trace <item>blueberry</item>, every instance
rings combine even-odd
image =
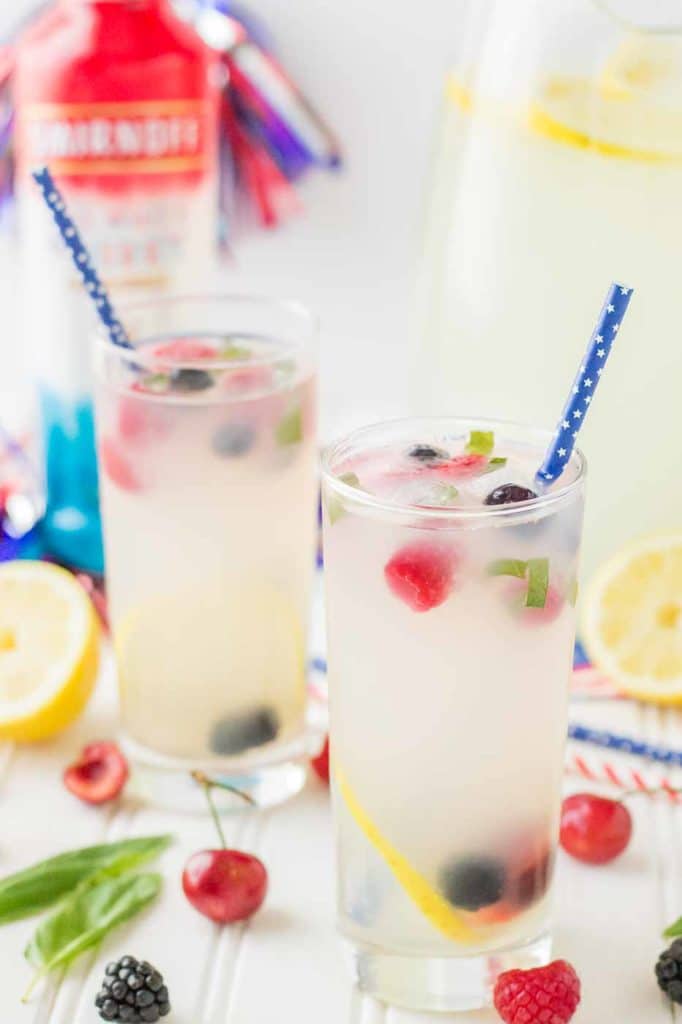
[[[113,963],[108,966],[115,968],[113,972],[114,974],[117,967],[124,968],[136,967],[137,963],[136,959],[132,956],[126,955],[117,963]],[[108,969],[107,969],[106,973],[110,973]]]
[[[105,969],[105,974],[109,976],[116,975],[120,965],[118,962],[110,962]]]
[[[420,443],[413,446],[408,452],[408,456],[422,462],[431,463],[429,462],[445,460],[449,459],[449,454],[444,450],[425,444]]]
[[[128,987],[125,981],[116,980],[111,987],[111,994],[118,1000],[123,1000],[128,991]]]
[[[146,988],[144,988],[137,992],[135,1003],[136,1007],[143,1008],[152,1005],[155,1001],[154,993]]]
[[[203,370],[196,368],[181,368],[173,371],[170,375],[171,388],[176,391],[183,392],[196,392],[205,390],[213,385],[213,378],[211,374]]]
[[[132,1022],[132,1024],[138,1020],[138,1016],[135,1009],[130,1006],[120,1006],[118,1013],[118,1020],[122,1022]]]
[[[144,985],[144,979],[141,975],[136,973],[132,973],[127,980],[128,987],[134,991],[142,988]]]
[[[165,1016],[169,1013],[171,1008],[169,1002],[158,1003],[159,1016],[161,1017]]]
[[[150,1022],[153,1024],[159,1020],[160,1013],[158,1005],[151,1005],[140,1010],[139,1015],[143,1022]]]
[[[164,985],[156,992],[156,999],[158,1003],[163,1003],[169,1001],[169,996],[167,987]]]
[[[106,1021],[115,1021],[118,1014],[118,1004],[112,1000],[106,1000],[100,1009],[100,1016]]]
[[[153,992],[158,992],[162,987],[163,983],[162,976],[157,972],[152,969],[150,974],[148,974],[146,982],[148,988]]]
[[[235,715],[225,717],[215,724],[211,732],[209,743],[212,751],[220,755],[236,755],[252,747],[260,746],[272,740],[277,736],[279,724],[277,714],[271,708],[260,708]]]
[[[537,494],[530,489],[513,483],[509,483],[498,487],[488,494],[484,501],[485,505],[501,505],[530,500],[536,498]]]
[[[468,857],[447,866],[440,873],[440,887],[445,897],[453,906],[470,911],[476,911],[483,907],[496,903],[501,898],[505,881],[505,867],[495,859],[484,857]]]
[[[213,435],[212,442],[212,448],[218,455],[232,457],[244,455],[252,448],[255,440],[255,433],[249,425],[242,423],[228,423],[218,428]]]

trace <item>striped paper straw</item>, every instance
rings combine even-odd
[[[613,283],[608,291],[602,310],[558,423],[554,437],[547,451],[543,462],[536,474],[536,482],[541,486],[560,477],[569,462],[581,426],[588,412],[613,344],[632,296],[632,289],[618,283]]]
[[[649,743],[634,737],[594,728],[575,723],[570,723],[568,729],[568,737],[573,740],[647,759],[659,763],[675,767],[682,767],[682,751],[662,745]]]
[[[114,311],[106,291],[93,264],[89,253],[73,221],[69,215],[65,202],[46,166],[33,172],[33,177],[41,190],[45,201],[50,210],[64,242],[71,254],[73,262],[94,305],[97,313],[112,342],[120,347],[133,348],[124,328]]]
[[[674,803],[682,803],[682,793],[678,792],[680,783],[666,775],[651,769],[640,769],[627,764],[603,759],[593,754],[583,754],[568,750],[565,762],[565,769],[568,774],[580,777],[592,783],[604,783],[626,791],[634,790],[653,796],[663,793]]]

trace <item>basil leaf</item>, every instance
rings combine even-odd
[[[0,880],[0,924],[4,924],[36,913],[52,905],[74,889],[86,879],[100,872],[115,876],[138,866],[158,856],[172,841],[170,834],[129,839],[118,842],[87,847],[60,854]]]
[[[465,449],[467,453],[485,455],[490,455],[494,447],[494,431],[478,431],[472,430],[469,435],[469,439]]]
[[[277,443],[281,446],[289,446],[300,442],[303,437],[303,430],[302,415],[300,406],[296,406],[285,415],[280,421],[276,428],[275,435]]]
[[[160,892],[162,881],[161,875],[148,873],[129,877],[109,879],[95,885],[85,883],[40,924],[25,950],[25,957],[42,975],[60,966],[68,965],[81,953],[95,946],[110,930],[134,916],[155,899]]]
[[[544,608],[546,601],[549,582],[549,558],[535,558],[528,560],[527,566],[528,576],[528,585],[525,606],[535,608]]]
[[[330,525],[334,525],[337,521],[345,515],[345,509],[341,501],[334,495],[330,495],[325,502],[329,519]],[[357,489],[361,489],[359,479],[355,473],[350,472],[339,475],[339,480],[349,486]]]
[[[524,579],[526,576],[528,565],[526,561],[515,559],[500,559],[494,561],[488,565],[487,570],[488,575],[495,576],[506,575]]]
[[[682,936],[682,916],[664,930],[663,936],[667,938],[673,938]]]
[[[252,353],[250,349],[231,340],[228,340],[224,347],[220,349],[218,355],[220,359],[231,361],[247,361],[252,357]]]

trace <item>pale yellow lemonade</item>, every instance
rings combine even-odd
[[[605,285],[616,278],[634,287],[635,295],[595,405],[580,438],[591,465],[590,500],[585,527],[585,568],[588,576],[602,560],[636,534],[678,526],[682,518],[682,479],[674,467],[676,442],[682,430],[682,406],[679,401],[682,355],[674,296],[678,295],[682,224],[682,36],[631,34],[593,46],[591,39],[573,40],[568,23],[563,32],[570,59],[561,59],[560,32],[552,40],[547,66],[539,69],[537,52],[526,53],[514,32],[490,34],[477,68],[460,68],[448,77],[428,204],[424,250],[421,258],[415,344],[418,409],[423,413],[493,414],[552,427],[575,369],[575,354],[590,336]],[[642,452],[644,424],[646,453],[633,473],[632,452]],[[497,17],[514,21],[512,4]],[[544,16],[538,4],[536,22]]]
[[[239,758],[242,762],[296,738],[303,732],[305,709],[305,642],[315,541],[315,411],[313,367],[304,356],[284,352],[266,337],[167,337],[137,348],[134,361],[121,359],[118,371],[98,375],[98,434],[109,603],[119,675],[123,723],[127,735],[144,755],[201,762]]]
[[[442,420],[415,421],[359,431],[329,453],[324,481],[326,586],[334,792],[338,843],[340,929],[362,958],[385,952],[390,957],[461,958],[523,946],[547,935],[549,894],[557,838],[569,680],[574,637],[577,563],[582,519],[582,461],[576,454],[560,482],[538,497],[533,477],[550,434]]]

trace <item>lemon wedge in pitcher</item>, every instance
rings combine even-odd
[[[587,588],[583,602],[582,635],[588,653],[593,663],[629,695],[638,699],[664,704],[682,704],[682,532],[640,538],[615,556],[600,569]]]
[[[44,562],[12,561],[0,564],[0,739],[31,741],[47,738],[68,726],[83,710],[93,690],[97,673],[99,653],[99,628],[90,599],[76,579],[65,570]]]

